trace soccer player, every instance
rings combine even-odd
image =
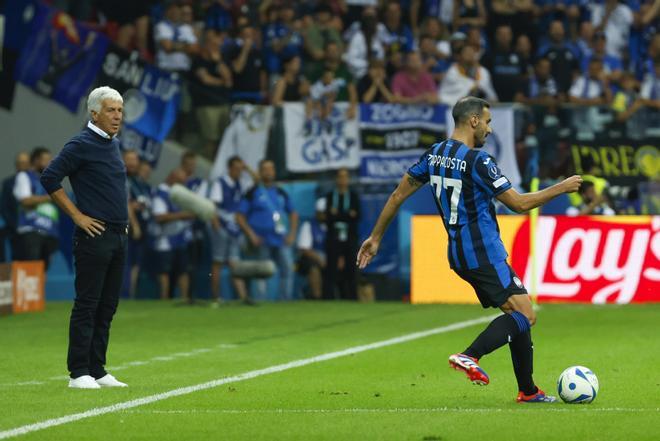
[[[487,101],[474,97],[464,97],[456,103],[451,112],[456,126],[450,139],[431,146],[407,172],[389,198],[378,219],[371,234],[363,243],[358,253],[357,264],[360,268],[366,267],[375,255],[387,227],[404,201],[424,184],[429,183],[449,237],[448,255],[451,268],[462,278],[472,285],[483,307],[498,307],[505,313],[492,321],[487,327],[463,352],[449,356],[450,367],[464,372],[473,384],[488,385],[489,377],[478,363],[480,358],[508,343],[519,390],[517,402],[554,402],[557,398],[547,395],[535,385],[532,377],[533,349],[530,330],[536,321],[536,315],[526,290],[514,271],[506,261],[508,255],[501,240],[492,199],[495,197],[515,212],[521,213],[543,205],[560,194],[577,191],[582,181],[581,176],[573,176],[555,185],[534,193],[519,194],[499,169],[493,157],[478,149],[483,146],[487,137],[492,131],[490,106]]]

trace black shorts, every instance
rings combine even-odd
[[[521,280],[507,262],[504,261],[497,264],[485,266],[479,268],[468,270],[454,270],[457,274],[474,288],[476,293],[483,308],[487,308],[491,307],[498,308],[504,304],[510,296],[520,294],[527,294],[527,291],[523,285]]]

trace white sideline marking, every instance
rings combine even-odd
[[[618,407],[602,408],[586,406],[573,406],[551,407],[542,405],[532,406],[522,404],[515,408],[471,408],[449,407],[423,408],[386,408],[382,409],[372,408],[350,408],[328,409],[201,409],[161,410],[127,410],[120,413],[125,414],[315,414],[338,413],[443,413],[473,413],[534,412],[538,411],[547,412],[652,412],[660,412],[660,408],[624,408]]]
[[[213,388],[223,385],[250,379],[291,369],[380,348],[407,342],[430,336],[449,332],[492,321],[498,314],[455,323],[448,325],[423,331],[408,334],[385,340],[306,358],[247,372],[232,376],[218,379],[195,385],[174,389],[170,391],[148,396],[103,407],[95,408],[82,412],[27,425],[0,432],[0,440],[17,436],[93,417],[125,410],[149,404],[167,399]]]

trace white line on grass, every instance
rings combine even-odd
[[[543,405],[531,405],[521,404],[511,408],[472,408],[450,407],[422,408],[350,408],[328,409],[184,409],[162,410],[125,410],[120,413],[127,414],[319,414],[342,413],[456,413],[491,413],[514,412],[592,412],[596,413],[607,412],[621,413],[632,412],[649,412],[656,413],[660,412],[660,408],[631,408],[611,407],[607,408],[586,406],[566,406],[558,407]]]
[[[223,385],[251,379],[270,374],[363,352],[403,343],[435,335],[449,332],[492,321],[498,315],[491,315],[409,334],[385,340],[306,358],[247,372],[232,376],[218,379],[195,385],[179,388],[165,392],[107,406],[91,409],[87,411],[26,425],[0,432],[0,440],[9,438],[93,417],[125,410],[149,404],[167,399],[213,388]]]

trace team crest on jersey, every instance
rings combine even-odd
[[[514,284],[519,288],[523,288],[523,285],[520,279],[516,276],[514,276],[513,279]]]
[[[493,164],[488,167],[488,172],[489,176],[493,179],[498,179],[496,178],[500,177],[501,173],[497,165]]]

